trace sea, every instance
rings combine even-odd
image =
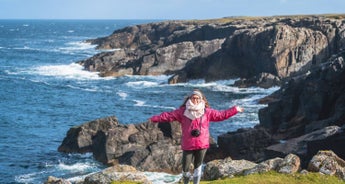
[[[106,167],[94,159],[91,153],[85,154],[71,154],[61,153],[56,151],[70,128],[100,118],[111,116],[116,116],[121,124],[135,124],[145,122],[151,116],[166,111],[173,110],[182,104],[184,98],[195,88],[201,89],[205,94],[212,108],[221,110],[237,105],[244,107],[245,111],[225,121],[211,124],[210,131],[216,141],[216,136],[242,128],[252,127],[258,124],[258,110],[266,106],[258,103],[259,99],[276,91],[279,87],[273,87],[268,89],[256,88],[239,88],[231,86],[236,79],[207,82],[203,80],[195,80],[184,83],[170,85],[166,82],[170,76],[141,76],[99,77],[98,73],[86,71],[76,62],[90,57],[100,52],[110,52],[105,50],[96,50],[96,46],[88,44],[84,40],[107,36],[116,30],[128,26],[154,22],[159,20],[0,20],[0,164],[0,183],[16,183],[29,184],[44,183],[49,176],[63,178],[73,183],[78,181],[90,174],[100,171]],[[173,183],[179,180],[181,176],[164,173],[145,172],[148,178],[155,184]]]

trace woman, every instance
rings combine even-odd
[[[220,111],[211,109],[206,98],[201,91],[197,89],[193,91],[179,108],[173,111],[169,112],[164,112],[158,115],[153,116],[148,120],[151,122],[168,122],[177,121],[181,123],[182,135],[181,146],[183,151],[182,164],[184,183],[188,183],[191,175],[189,171],[190,166],[193,160],[194,160],[193,166],[194,164],[193,183],[198,184],[200,181],[202,170],[202,163],[207,150],[209,147],[209,123],[211,122],[222,121],[227,119],[239,112],[243,112],[243,107],[235,106],[226,110]]]

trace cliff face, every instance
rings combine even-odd
[[[260,124],[251,129],[241,129],[235,132],[229,132],[218,137],[219,152],[224,156],[230,156],[234,159],[244,159],[254,161],[261,161],[270,158],[283,157],[291,153],[298,155],[302,161],[302,167],[306,168],[309,161],[319,150],[331,150],[341,158],[345,158],[345,149],[343,148],[345,137],[345,49],[319,66],[314,68],[305,74],[294,77],[282,85],[280,89],[263,100],[268,102],[268,106],[259,110],[259,114]]]
[[[191,79],[203,78],[207,81],[241,77],[250,79],[263,73],[271,74],[281,79],[299,74],[307,71],[326,60],[345,46],[345,25],[343,17],[308,16],[296,17],[237,18],[205,21],[170,21],[133,26],[118,30],[107,37],[89,40],[93,44],[97,44],[99,49],[115,49],[117,50],[102,53],[80,62],[87,70],[100,72],[101,76],[142,75],[150,75],[173,74],[171,83],[187,81]]]

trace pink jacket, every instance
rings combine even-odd
[[[164,112],[158,115],[153,116],[149,119],[153,122],[168,122],[177,121],[181,123],[182,133],[181,144],[182,150],[193,150],[204,149],[209,148],[209,140],[210,136],[209,131],[209,123],[212,122],[221,121],[225,120],[238,113],[238,112],[235,106],[226,110],[220,111],[209,108],[205,108],[205,113],[202,118],[199,118],[192,120],[183,115],[186,107],[180,107],[180,108],[170,112]],[[194,137],[190,134],[193,129],[200,129],[200,122],[201,124],[201,133],[199,137]]]

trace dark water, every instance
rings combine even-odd
[[[169,111],[179,106],[182,102],[184,97],[194,88],[199,88],[204,91],[212,107],[216,109],[224,109],[236,104],[243,106],[247,111],[221,123],[214,123],[211,127],[211,132],[214,137],[222,133],[235,130],[241,127],[251,127],[258,123],[257,110],[263,106],[257,104],[256,100],[272,92],[278,88],[265,90],[257,88],[241,89],[228,86],[234,81],[219,81],[212,83],[206,83],[202,81],[193,81],[184,84],[170,85],[166,83],[168,76],[127,76],[116,78],[99,78],[97,74],[84,71],[75,62],[89,57],[97,53],[93,45],[85,44],[83,40],[110,35],[115,30],[129,25],[153,22],[149,20],[67,20],[0,20],[0,150],[0,183],[43,183],[49,175],[65,178],[74,181],[90,173],[98,171],[105,167],[92,158],[91,154],[64,154],[57,152],[57,148],[60,144],[69,128],[98,118],[115,115],[123,124],[144,122],[152,115],[165,111]],[[168,175],[156,173],[147,173],[154,183],[166,183],[176,178]]]

